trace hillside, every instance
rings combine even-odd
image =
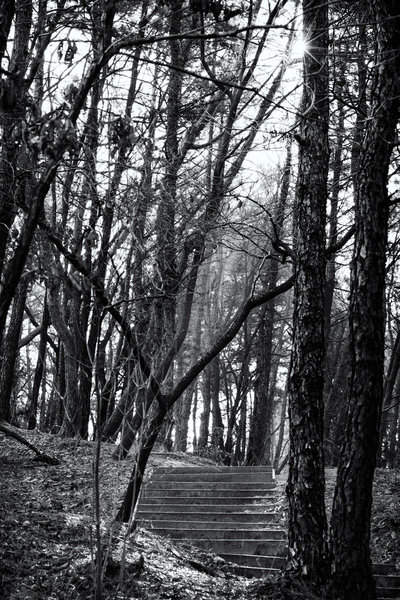
[[[95,541],[95,519],[93,515],[93,443],[64,440],[48,435],[26,433],[27,438],[48,454],[61,460],[61,465],[51,466],[35,461],[31,451],[0,433],[0,586],[2,598],[13,600],[80,600],[93,598],[93,584]],[[112,526],[112,517],[125,488],[131,466],[130,461],[118,463],[111,459],[113,446],[103,444],[100,469],[100,500],[102,545],[108,557],[104,578],[104,599],[126,599],[130,598],[186,600],[216,598],[224,599],[283,598],[289,597],[277,582],[252,580],[236,576],[232,567],[217,557],[189,546],[177,545],[143,530],[128,533],[126,525]],[[400,565],[400,550],[397,542],[400,529],[399,504],[400,476],[399,472],[378,470],[376,477],[373,517],[373,561]],[[183,464],[204,464],[206,459],[180,454],[158,454],[153,458],[152,465],[176,466]],[[328,503],[333,491],[334,470],[327,470]],[[284,489],[283,476],[278,483]]]

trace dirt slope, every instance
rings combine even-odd
[[[59,466],[47,466],[33,460],[33,453],[16,442],[0,434],[0,598],[13,600],[81,600],[93,597],[93,584],[95,565],[95,526],[93,488],[93,443],[63,440],[47,435],[27,433],[26,437],[43,451],[62,460]],[[252,581],[236,576],[229,565],[212,555],[183,545],[175,545],[146,531],[127,532],[127,526],[112,526],[112,519],[128,481],[132,461],[118,463],[111,459],[113,446],[103,445],[100,470],[100,527],[103,550],[108,558],[104,576],[103,600],[129,598],[192,600],[219,598],[228,600],[266,598],[274,599],[290,597],[275,583]],[[373,520],[373,555],[376,562],[400,563],[399,533],[400,529],[399,503],[400,473],[377,471]],[[206,464],[206,459],[180,454],[157,454],[152,461],[152,465],[175,466],[186,464]],[[335,472],[327,471],[328,498],[332,495]],[[279,482],[283,490],[284,478]]]

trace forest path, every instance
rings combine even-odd
[[[20,432],[44,452],[60,459],[61,464],[50,466],[33,461],[34,453],[0,434],[0,597],[5,600],[85,600],[93,597],[92,551],[94,547],[93,529],[93,459],[95,447],[92,442],[68,440],[34,432]],[[111,555],[104,577],[104,600],[140,597],[150,600],[156,599],[197,600],[210,599],[233,600],[282,599],[279,584],[269,581],[250,580],[237,575],[211,553],[171,541],[146,530],[127,535],[125,526],[121,526],[114,531]],[[399,506],[400,476],[398,472],[378,471],[373,518],[373,549],[375,562],[400,563],[400,548],[398,542],[400,530],[400,515]],[[111,458],[115,446],[104,444],[101,450],[100,483],[101,526],[104,543],[108,545],[108,527],[124,492],[132,466],[132,459],[118,463]],[[147,477],[151,475],[151,467],[201,466],[215,464],[198,456],[171,453],[153,455]],[[278,479],[280,510],[284,507],[284,478]],[[126,543],[125,572],[121,572],[121,547]],[[145,567],[138,573],[138,560],[142,554]]]
[[[88,600],[93,598],[94,585],[93,574],[95,545],[93,507],[93,459],[96,446],[91,442],[62,439],[50,435],[19,431],[31,442],[48,454],[60,458],[60,465],[47,465],[33,461],[34,453],[0,433],[0,600]],[[222,600],[248,600],[258,597],[254,583],[234,574],[212,554],[194,548],[177,545],[166,539],[144,530],[128,533],[125,525],[115,525],[110,545],[111,524],[126,487],[132,467],[132,458],[118,463],[111,458],[115,445],[103,444],[101,450],[100,479],[101,528],[103,545],[110,553],[103,581],[103,600],[141,598],[148,600],[170,599],[183,600],[204,600],[217,597]],[[155,455],[152,459],[153,463],[182,464],[182,460],[191,462],[190,458],[167,458]],[[197,458],[192,461],[203,465],[210,462]]]
[[[138,523],[161,535],[167,535],[171,540],[191,542],[199,547],[215,552],[224,559],[236,565],[235,572],[248,576],[260,577],[273,575],[283,567],[286,550],[286,524],[283,512],[285,503],[283,495],[277,488],[271,467],[253,467],[191,466],[159,467],[154,469],[143,490],[137,513]]]
[[[286,550],[287,526],[285,514],[286,501],[282,480],[278,487],[271,467],[249,467],[197,466],[189,465],[177,467],[157,467],[151,471],[143,490],[137,513],[137,519],[140,525],[148,528],[160,535],[164,535],[175,541],[184,541],[216,553],[224,559],[234,564],[235,573],[251,577],[268,577],[275,574],[284,567]],[[396,564],[375,562],[374,567],[378,598],[400,598],[400,576],[396,574]],[[328,511],[330,514],[337,470],[327,468],[326,479]],[[382,506],[383,499],[390,495],[391,490],[376,486],[375,498]],[[387,472],[377,472],[377,479],[383,479]],[[392,497],[388,509],[396,507]],[[394,538],[392,530],[389,541]]]

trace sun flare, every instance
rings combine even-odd
[[[293,58],[298,59],[302,58],[307,50],[308,46],[307,41],[301,36],[294,41],[291,52]]]

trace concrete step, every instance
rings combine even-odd
[[[234,565],[234,570],[235,574],[250,578],[263,578],[268,577],[274,574],[277,574],[281,571],[282,567],[279,562],[276,563],[280,566],[275,567],[269,566],[268,567],[262,566],[252,566],[240,564],[236,561],[231,561]],[[400,589],[398,585],[395,587],[379,586],[377,581],[377,598],[382,599],[397,599],[400,593]],[[282,560],[278,557],[275,557],[275,561]],[[273,560],[269,564],[274,565]]]
[[[277,491],[273,476],[273,468],[257,467],[209,467],[155,468],[150,480],[144,487],[136,516],[140,524],[162,535],[166,535],[176,541],[193,543],[199,547],[221,554],[225,553],[235,557],[251,555],[260,555],[268,557],[263,564],[264,569],[276,569],[273,557],[285,554],[286,544],[286,530],[272,526],[281,516],[270,509],[281,493]]]
[[[159,535],[167,535],[172,538],[185,539],[192,542],[196,545],[198,540],[210,539],[215,540],[253,540],[257,541],[266,539],[271,540],[286,541],[286,531],[279,529],[241,529],[237,528],[231,529],[212,529],[208,528],[207,524],[203,524],[203,527],[198,529],[181,527],[179,528],[170,527],[163,524],[160,526],[156,526],[152,523],[148,523],[147,529],[151,529]]]
[[[390,575],[396,572],[396,566],[395,564],[385,563],[374,563],[372,567],[374,575]]]
[[[285,566],[287,549],[286,538],[286,529],[281,529],[278,523],[282,515],[271,510],[282,493],[275,488],[273,469],[262,467],[220,467],[207,466],[199,467],[154,468],[150,481],[144,487],[137,514],[137,519],[141,525],[178,542],[187,542],[216,553],[234,565],[235,573],[250,577],[263,577],[276,573]],[[394,575],[395,565],[373,565],[377,588],[378,599],[400,600],[400,576]]]
[[[244,467],[240,466],[236,467],[215,466],[211,465],[210,466],[168,467],[158,467],[154,468],[153,473],[158,476],[164,474],[190,474],[194,473],[199,474],[201,473],[206,474],[216,474],[223,475],[228,473],[233,474],[240,474],[246,476],[251,473],[273,473],[272,467],[268,466],[254,466]]]
[[[241,530],[256,531],[260,530],[265,531],[267,530],[265,522],[248,523],[243,520],[237,523],[235,523],[224,521],[205,521],[195,520],[191,521],[162,519],[158,520],[150,519],[152,520],[141,520],[141,525],[146,528],[175,530],[186,530],[190,533],[192,530],[194,535],[196,530],[229,531],[237,531]]]
[[[252,510],[261,510],[267,507],[269,502],[275,501],[276,495],[268,493],[264,496],[251,497],[241,496],[240,497],[234,496],[227,498],[223,496],[219,497],[212,497],[203,495],[189,496],[182,496],[176,497],[169,495],[146,495],[146,492],[143,492],[140,502],[140,506],[149,505],[158,505],[169,506],[173,505],[187,506],[193,511],[193,506],[202,505],[207,507],[216,505],[225,506],[227,501],[238,510],[238,507],[245,507]]]
[[[211,538],[207,539],[203,538],[190,542],[199,547],[213,552],[219,555],[228,553],[237,554],[251,554],[275,556],[285,556],[286,550],[286,540],[266,539],[257,540],[251,539],[231,539],[227,540]],[[178,542],[189,541],[185,540],[175,532],[168,535],[170,539]]]
[[[271,497],[269,489],[257,489],[251,490],[241,489],[233,489],[229,490],[221,488],[212,489],[200,488],[178,489],[171,488],[169,489],[160,489],[154,486],[148,486],[143,491],[142,498],[151,499],[158,497],[169,498],[179,498],[181,503],[183,498],[200,498],[203,502],[212,503],[219,498],[221,503],[225,503],[229,499],[229,503],[236,503],[240,500],[247,503],[254,502],[260,502]]]
[[[162,510],[174,512],[185,513],[195,512],[198,513],[212,513],[216,512],[231,513],[246,513],[265,514],[271,512],[271,506],[274,506],[275,497],[265,497],[261,502],[249,503],[242,502],[234,504],[226,504],[224,503],[232,498],[220,498],[210,499],[208,503],[198,503],[198,498],[192,498],[192,503],[189,502],[185,503],[181,502],[181,498],[175,499],[170,497],[170,501],[163,504]],[[159,502],[153,502],[154,498],[141,498],[140,503],[138,507],[138,511],[144,510],[146,511],[151,510],[160,514]]]
[[[255,526],[259,523],[265,525],[267,523],[273,523],[279,521],[280,515],[273,512],[220,512],[222,511],[214,512],[198,510],[193,511],[193,507],[189,506],[181,507],[187,510],[178,510],[180,509],[171,510],[164,506],[162,511],[154,509],[151,505],[142,505],[137,512],[137,520],[160,522],[165,522],[174,523],[176,527],[178,522],[190,522],[191,526],[193,522],[200,521],[222,526],[226,524],[232,526],[238,523],[255,524]],[[214,508],[220,508],[219,505]],[[234,509],[237,511],[237,505]]]
[[[236,574],[251,578],[253,577],[260,578],[269,576],[282,570],[285,566],[286,561],[284,557],[274,556],[238,555],[227,553],[220,553],[221,558],[234,564],[234,570]],[[381,599],[386,598],[398,598],[400,595],[400,575],[380,575],[375,572],[382,570],[386,571],[386,565],[374,565],[373,569],[377,588],[377,597]],[[389,570],[394,570],[394,565],[389,565]]]
[[[400,575],[386,574],[376,574],[374,570],[374,575],[376,582],[377,586],[383,588],[395,588],[400,589]]]
[[[280,570],[284,568],[286,564],[286,558],[282,556],[271,555],[271,556],[248,554],[235,554],[228,552],[226,553],[220,553],[219,556],[228,562],[235,563],[242,566],[255,567],[268,570],[272,569],[276,570]]]
[[[220,484],[223,483],[261,483],[275,483],[271,472],[266,473],[262,472],[250,473],[234,473],[228,472],[206,473],[186,472],[188,473],[153,473],[152,479],[155,477],[157,482],[205,482],[209,483],[216,482]]]
[[[377,598],[382,599],[396,599],[400,598],[400,590],[398,587],[394,588],[383,588],[377,587],[376,590],[377,594]]]
[[[176,492],[181,491],[188,491],[197,490],[202,492],[204,491],[211,494],[213,492],[224,493],[228,495],[234,492],[243,492],[252,495],[255,493],[268,491],[276,488],[275,483],[270,483],[262,481],[248,483],[244,482],[229,482],[217,481],[213,482],[201,481],[173,481],[169,480],[161,481],[158,479],[153,479],[147,486],[147,490],[158,490],[167,491],[172,490]]]
[[[396,568],[395,564],[373,564],[373,570],[377,588],[377,598],[382,599],[387,598],[385,599],[400,600],[400,575],[394,575]]]
[[[234,573],[241,576],[249,578],[263,578],[268,577],[272,575],[281,573],[279,568],[269,568],[248,566],[240,564],[234,564]]]

